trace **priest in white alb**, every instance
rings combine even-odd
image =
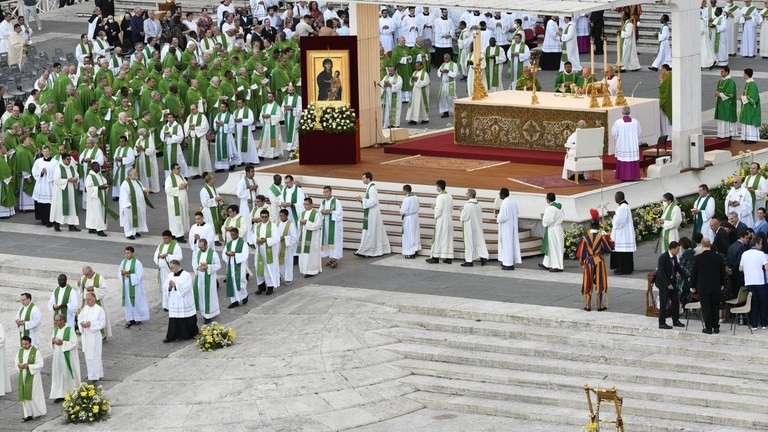
[[[222,265],[226,271],[226,295],[230,301],[229,309],[239,306],[241,301],[243,305],[247,304],[248,298],[246,274],[247,276],[247,261],[249,254],[249,248],[244,239],[239,236],[240,232],[247,233],[247,228],[232,228],[229,230],[230,240],[226,242],[222,254]]]
[[[184,236],[190,226],[189,217],[189,204],[187,192],[189,185],[182,173],[182,168],[178,163],[174,163],[171,168],[170,175],[166,178],[165,185],[166,200],[167,204],[168,225],[174,239],[180,243],[186,243]]]
[[[381,80],[379,84],[381,90],[381,94],[383,118],[383,128],[400,127],[401,109],[402,103],[401,94],[403,83],[403,78],[396,73],[395,67],[389,65],[387,72]]]
[[[234,140],[234,131],[235,127],[234,116],[228,110],[228,105],[226,101],[219,102],[220,111],[213,120],[213,129],[215,133],[215,160],[214,167],[217,171],[221,171],[233,168],[240,162],[235,163],[235,157],[238,161],[240,156]]]
[[[64,395],[68,392],[79,386],[81,381],[79,356],[78,353],[78,338],[76,332],[71,326],[67,325],[64,317],[60,314],[54,315],[54,327],[51,341],[53,352],[51,363],[51,389],[49,398],[54,399],[54,403],[61,403],[64,399]]]
[[[378,197],[377,188],[373,180],[373,175],[369,171],[362,174],[362,180],[366,188],[365,196],[357,196],[356,201],[360,202],[363,210],[363,225],[359,249],[354,253],[357,255],[371,257],[380,256],[391,252],[390,244],[381,214]]]
[[[495,37],[491,37],[489,41],[489,46],[485,48],[486,67],[484,71],[484,82],[487,90],[490,92],[500,91],[504,89],[503,84],[503,71],[504,63],[506,63],[506,55],[504,49],[497,45]]]
[[[138,137],[134,145],[134,150],[136,154],[136,159],[135,166],[138,172],[138,180],[154,193],[160,192],[160,177],[155,147],[154,132],[150,132],[144,128],[140,128],[137,133]],[[149,113],[146,117],[149,118]]]
[[[258,185],[254,177],[255,173],[255,169],[253,165],[246,165],[243,178],[238,181],[235,195],[236,195],[239,200],[239,205],[240,213],[244,215],[249,215],[255,203],[256,196],[258,195]]]
[[[44,393],[42,371],[44,364],[43,353],[39,352],[37,348],[32,345],[31,340],[27,335],[21,338],[21,345],[16,356],[14,357],[17,362],[18,380],[18,400],[21,402],[23,410],[23,421],[28,421],[32,419],[46,414],[47,410]]]
[[[195,302],[196,308],[202,315],[204,319],[204,324],[210,323],[212,319],[220,314],[220,310],[217,287],[217,272],[221,267],[221,262],[212,244],[209,248],[209,243],[206,239],[202,238],[197,242],[197,249],[192,252],[193,286],[193,290],[195,294]]]
[[[441,114],[441,118],[446,118],[454,111],[453,106],[456,96],[456,79],[459,73],[459,67],[451,58],[451,54],[445,53],[443,56],[443,64],[435,71],[439,79],[438,98],[438,109]]]
[[[148,232],[147,224],[146,211],[147,206],[144,195],[149,193],[149,189],[145,188],[138,180],[138,173],[135,169],[131,169],[128,174],[128,178],[120,185],[119,205],[120,213],[120,224],[124,229],[124,233],[127,239],[133,240],[143,232]]]
[[[465,267],[473,267],[473,261],[479,258],[482,266],[486,265],[489,257],[484,235],[482,208],[477,199],[475,189],[468,189],[466,193],[467,200],[460,214],[460,219],[462,226],[464,246],[464,263],[460,266]]]
[[[144,290],[143,267],[142,263],[135,257],[135,249],[131,246],[127,246],[124,251],[124,258],[120,264],[117,276],[121,282],[120,287],[126,322],[125,327],[127,328],[145,321],[149,320],[149,310],[147,301]]]
[[[264,126],[263,127],[259,145],[258,156],[267,159],[276,159],[283,155],[284,147],[281,131],[280,123],[283,119],[283,112],[278,102],[276,102],[274,94],[270,92],[267,96],[267,103],[260,108],[260,118]]]
[[[706,237],[713,243],[715,234],[710,225],[710,220],[714,217],[716,205],[716,200],[709,195],[709,189],[707,184],[701,184],[698,188],[698,195],[690,210],[693,218],[693,235],[695,239],[696,233],[701,233],[705,239]]]
[[[78,295],[76,290],[69,285],[66,274],[60,274],[58,277],[58,285],[52,291],[48,304],[48,310],[55,314],[59,313],[63,315],[68,326],[75,327],[75,319],[79,305]]]
[[[629,12],[624,12],[622,19],[622,25],[620,30],[621,50],[621,60],[619,65],[616,65],[622,69],[620,70],[636,71],[642,68],[639,63],[635,35],[635,26],[630,17]]]
[[[679,231],[682,221],[682,214],[679,206],[676,202],[673,194],[668,192],[663,194],[662,202],[664,207],[662,211],[662,216],[656,220],[661,228],[659,240],[662,252],[668,252],[671,241],[678,241],[680,238]]]
[[[523,74],[524,68],[530,66],[530,50],[523,40],[521,33],[515,33],[513,37],[514,41],[510,46],[507,52],[507,57],[510,63],[509,67],[510,81],[509,90],[516,90],[517,86],[517,80],[524,75]]]
[[[321,257],[328,257],[329,261],[327,265],[334,268],[338,265],[338,260],[343,257],[343,238],[344,234],[343,211],[341,201],[334,196],[331,186],[324,186],[323,189],[324,198],[321,203],[319,210],[323,219],[321,233],[322,233],[321,248]]]
[[[280,269],[279,260],[280,234],[275,224],[270,221],[269,211],[263,208],[257,216],[258,222],[253,225],[253,229],[249,233],[249,237],[248,242],[256,246],[256,250],[254,254],[254,262],[258,287],[256,294],[261,294],[266,292],[266,295],[272,295],[274,289],[280,287]]]
[[[498,226],[498,258],[502,265],[502,270],[514,270],[514,265],[522,262],[519,240],[518,223],[518,217],[519,213],[517,203],[510,196],[508,188],[501,188],[498,196],[501,201],[496,219]]]
[[[431,248],[430,257],[425,261],[436,265],[442,258],[444,263],[451,264],[454,256],[453,235],[453,201],[452,197],[446,190],[446,182],[443,180],[437,180],[436,187],[438,194],[435,199],[434,214],[435,225]]]
[[[323,224],[323,219],[317,210],[313,208],[313,202],[311,198],[306,197],[303,202],[304,210],[300,215],[298,224],[300,230],[298,240],[297,252],[299,257],[299,272],[308,278],[316,275],[322,271],[322,261],[320,248],[322,237],[321,229]]]
[[[105,312],[105,327],[101,333],[105,338],[113,336],[109,318],[104,301],[105,296],[107,296],[107,286],[104,277],[93,270],[91,266],[84,266],[82,269],[82,277],[78,280],[77,284],[80,289],[79,295],[81,300],[80,308],[82,309],[86,304],[86,295],[93,292],[96,297],[96,304],[102,307]]]
[[[96,303],[96,296],[93,292],[86,294],[86,304],[78,315],[78,323],[80,328],[82,349],[86,362],[88,380],[92,382],[100,380],[104,375],[102,356],[102,330],[106,325],[106,315],[104,309]]]
[[[190,177],[202,176],[205,173],[209,173],[213,171],[208,145],[207,135],[210,128],[208,121],[205,115],[198,112],[198,108],[197,103],[190,105],[190,114],[186,119],[184,126],[184,132],[187,138],[188,153],[186,159]]]
[[[562,51],[559,71],[563,71],[566,62],[570,62],[572,66],[572,70],[576,72],[580,72],[582,68],[580,61],[577,36],[577,30],[576,26],[572,21],[572,17],[568,15],[563,17],[564,24],[562,33],[560,37],[562,44]]]
[[[293,150],[299,146],[299,133],[298,128],[301,114],[302,104],[302,100],[300,95],[296,93],[295,87],[291,84],[288,84],[287,92],[282,101],[282,108],[284,112],[285,136],[286,150],[289,151]]]
[[[302,211],[305,194],[302,188],[296,184],[292,175],[285,175],[284,186],[280,197],[279,204],[281,208],[288,210],[291,222],[297,227],[299,216]]]
[[[41,314],[40,310],[32,301],[32,295],[29,293],[22,293],[20,297],[20,301],[22,305],[19,309],[16,315],[16,323],[19,334],[19,337],[29,336],[34,347],[39,347],[39,329],[41,322]]]
[[[410,78],[412,89],[412,97],[409,103],[406,115],[406,119],[409,125],[414,125],[419,123],[424,124],[429,122],[429,94],[430,76],[424,68],[422,62],[415,62],[416,69]]]
[[[126,180],[129,171],[133,168],[136,161],[136,155],[135,150],[128,145],[128,141],[126,137],[123,136],[119,138],[119,145],[114,149],[113,158],[113,176],[112,197],[119,197],[120,191],[120,185]]]
[[[752,199],[752,220],[757,222],[757,210],[762,207],[764,208],[766,204],[766,196],[768,196],[768,180],[760,173],[761,167],[759,162],[753,162],[750,166],[750,174],[745,179],[743,183],[744,187],[749,191]]]
[[[550,192],[546,194],[547,207],[542,215],[542,225],[544,229],[544,233],[541,250],[544,255],[543,262],[538,266],[551,272],[563,272],[564,242],[564,234],[562,224],[564,215],[562,209],[562,205],[556,201],[556,197],[554,193]]]
[[[165,124],[160,132],[161,141],[165,144],[164,163],[165,175],[169,176],[175,164],[180,165],[180,172],[183,177],[188,178],[189,176],[188,169],[182,149],[181,143],[184,137],[183,126],[176,122],[176,116],[172,113],[168,113],[167,118],[168,122]]]
[[[76,164],[72,162],[72,157],[67,153],[62,159],[60,164],[54,170],[54,184],[52,195],[51,216],[55,231],[61,231],[60,224],[67,224],[69,227],[69,231],[80,231],[79,226],[78,207],[76,201],[76,191],[79,180]]]
[[[418,197],[412,193],[412,186],[407,184],[402,187],[405,194],[400,209],[400,214],[402,221],[402,229],[401,252],[406,259],[414,259],[417,252],[422,249],[420,229],[419,214],[418,216],[420,206]]]
[[[754,221],[752,216],[753,212],[752,196],[748,189],[743,185],[742,180],[739,176],[734,176],[733,180],[733,184],[728,193],[725,199],[724,206],[726,215],[727,215],[734,211],[738,216],[740,221],[744,223],[749,228],[753,227]]]
[[[296,244],[298,236],[298,231],[296,225],[289,219],[289,211],[285,209],[278,210],[278,219],[274,222],[278,230],[280,236],[279,259],[278,258],[280,275],[285,286],[289,286],[292,284],[294,268],[294,259],[296,248]]]
[[[746,5],[741,8],[739,21],[742,25],[741,49],[740,53],[742,57],[753,58],[757,53],[757,26],[763,21],[758,7],[752,5],[752,0],[745,0],[744,3]]]
[[[107,197],[108,182],[101,173],[101,168],[98,162],[91,162],[91,171],[86,175],[85,182],[85,193],[89,197],[87,202],[85,227],[90,233],[94,233],[102,237],[106,237],[108,209],[109,201]]]
[[[163,290],[168,292],[169,321],[166,336],[163,342],[167,343],[179,340],[188,340],[194,338],[198,333],[195,297],[192,285],[193,281],[189,272],[184,271],[181,267],[180,261],[176,260],[170,261],[170,273],[161,285]]]
[[[235,124],[234,131],[235,144],[239,152],[241,163],[252,164],[259,164],[259,159],[258,152],[252,129],[255,122],[256,118],[253,112],[249,107],[245,105],[245,100],[241,98],[237,100],[237,108],[233,114]]]

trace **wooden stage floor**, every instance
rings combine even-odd
[[[444,179],[450,187],[456,187],[497,190],[503,186],[515,192],[543,194],[549,190],[531,186],[514,181],[509,178],[518,179],[545,176],[559,176],[562,172],[562,167],[517,163],[508,163],[470,171],[462,169],[452,169],[397,165],[390,162],[405,159],[403,155],[385,154],[383,148],[361,148],[361,162],[356,165],[301,165],[297,163],[282,167],[279,171],[288,174],[339,178],[360,180],[362,173],[366,171],[373,172],[375,180],[386,182],[418,184],[433,184],[438,179]],[[589,185],[572,185],[550,189],[557,194],[568,196],[600,189],[600,182]],[[755,151],[768,147],[768,142],[763,141],[750,145],[745,145],[733,140],[730,150],[734,156],[745,149]],[[274,171],[266,166],[263,171]]]

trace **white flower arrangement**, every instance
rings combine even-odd
[[[356,131],[356,116],[354,110],[347,104],[340,106],[323,106],[320,110],[316,104],[312,103],[302,112],[299,124],[299,132],[303,134],[318,130],[317,125],[327,133],[332,134],[352,133]]]

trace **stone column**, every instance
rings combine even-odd
[[[350,30],[352,34],[357,36],[358,48],[358,90],[359,99],[360,147],[368,147],[375,145],[381,128],[381,102],[378,84],[379,80],[379,44],[378,18],[380,5],[374,4],[368,4],[353,2],[349,4],[350,18]]]

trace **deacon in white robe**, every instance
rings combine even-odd
[[[89,292],[93,292],[96,297],[96,304],[102,307],[105,312],[105,327],[102,332],[103,337],[112,337],[112,330],[104,299],[107,294],[107,286],[102,275],[95,273],[90,266],[85,266],[82,270],[83,276],[78,280],[77,284],[80,289],[79,295],[81,300],[80,306],[81,310],[87,304],[86,300],[86,296]]]
[[[435,199],[434,215],[435,225],[431,248],[430,257],[426,261],[430,263],[438,263],[440,259],[449,264],[451,263],[454,256],[453,235],[453,220],[452,216],[453,210],[453,196],[446,192],[446,183],[442,180],[437,180],[437,187],[438,194]]]
[[[251,164],[245,167],[245,176],[237,183],[236,196],[240,200],[239,204],[240,214],[250,214],[252,209],[255,204],[258,193],[258,185],[254,177],[255,170]]]
[[[560,39],[563,45],[563,56],[562,54],[559,71],[564,71],[564,64],[569,61],[572,65],[572,70],[575,72],[580,72],[582,68],[580,61],[577,39],[577,32],[576,25],[571,22],[571,17],[566,15],[562,21],[565,23]]]
[[[238,98],[237,105],[238,108],[233,113],[235,125],[234,131],[235,139],[235,144],[239,152],[240,159],[240,163],[255,164],[259,164],[259,158],[255,141],[253,135],[253,126],[255,121],[255,117],[251,109],[245,106],[245,100]]]
[[[271,295],[274,289],[280,287],[280,269],[279,260],[280,234],[276,225],[271,222],[267,213],[257,215],[259,222],[253,225],[253,229],[249,234],[248,243],[256,245],[256,250],[254,254],[254,265],[258,288],[256,294],[261,294],[266,291],[266,295]]]
[[[766,202],[766,197],[768,194],[768,181],[759,173],[760,169],[760,164],[756,162],[753,162],[750,167],[750,174],[745,179],[743,183],[744,187],[749,191],[752,199],[752,210],[753,221],[757,221],[757,209],[762,207],[765,208]]]
[[[48,310],[54,314],[62,314],[66,320],[66,324],[72,327],[75,327],[75,319],[79,306],[78,293],[67,282],[67,277],[64,273],[58,276],[58,286],[52,292],[48,304]]]
[[[138,130],[138,138],[134,145],[135,159],[135,166],[138,171],[138,179],[142,184],[147,186],[152,193],[156,193],[160,192],[160,177],[156,153],[156,149],[154,141],[154,133],[150,133],[143,128]]]
[[[244,239],[239,237],[240,229],[230,229],[230,239],[226,244],[222,253],[222,265],[226,264],[226,295],[230,301],[229,309],[239,306],[238,302],[242,302],[243,306],[248,301],[247,282],[246,278],[247,272],[247,261],[249,254],[249,248]],[[247,233],[247,229],[242,229],[242,233]]]
[[[377,189],[370,172],[367,172],[362,175],[363,182],[366,186],[366,193],[364,197],[360,196],[356,197],[356,200],[361,203],[363,211],[363,228],[359,247],[355,254],[370,257],[380,256],[391,252],[388,236],[383,221],[380,210]]]
[[[757,52],[757,27],[762,21],[759,9],[755,6],[753,6],[751,0],[745,0],[745,6],[741,8],[739,21],[742,25],[741,49],[740,53],[742,57],[754,57]]]
[[[114,149],[113,158],[113,176],[112,197],[119,197],[120,191],[120,186],[128,176],[128,172],[133,168],[136,161],[136,155],[135,150],[128,146],[127,137],[120,137],[119,141],[120,145]]]
[[[164,343],[172,342],[178,340],[188,340],[193,338],[198,334],[199,330],[197,323],[196,302],[193,287],[193,281],[190,273],[182,270],[180,262],[177,259],[170,262],[171,272],[162,284],[163,289],[168,292],[168,302],[169,316],[168,327]]]
[[[484,235],[482,208],[476,197],[476,191],[473,189],[468,189],[466,194],[467,200],[460,214],[460,220],[462,224],[464,247],[464,260],[463,267],[469,267],[473,266],[473,261],[479,258],[481,262],[481,265],[485,265],[489,257]]]
[[[6,393],[10,393],[12,390],[10,376],[10,364],[6,365],[6,358],[8,358],[6,345],[7,340],[3,324],[0,324],[0,397],[4,396]]]
[[[143,267],[141,263],[134,255],[135,251],[133,247],[129,246],[125,248],[124,255],[125,259],[121,263],[118,270],[117,277],[121,282],[120,287],[124,311],[126,322],[125,326],[128,328],[143,321],[149,320],[149,310],[147,301],[144,290]]]
[[[165,176],[169,177],[175,163],[180,166],[180,175],[188,179],[189,175],[188,169],[181,145],[184,137],[183,126],[177,123],[174,114],[168,113],[168,123],[164,125],[160,133],[161,140],[165,145],[164,162]]]
[[[296,90],[294,86],[289,84],[286,94],[282,102],[282,109],[284,113],[285,133],[285,138],[286,150],[289,151],[293,150],[299,146],[299,135],[298,128],[301,114],[302,100],[300,95],[296,93]]]
[[[59,225],[64,224],[68,225],[70,231],[81,231],[78,227],[79,223],[78,210],[76,200],[76,195],[77,185],[80,179],[75,165],[72,161],[71,155],[67,154],[59,165],[54,170],[54,186],[52,195],[51,216],[55,231],[60,231]]]
[[[51,387],[49,398],[54,400],[63,399],[66,393],[79,386],[81,382],[80,365],[78,350],[78,337],[73,327],[67,325],[63,317],[55,316],[53,333],[51,341],[53,352],[51,363]]]
[[[104,375],[102,356],[102,335],[101,331],[106,325],[106,314],[104,309],[96,303],[96,295],[90,293],[86,295],[86,304],[80,312],[78,316],[78,322],[81,330],[82,350],[86,361],[86,365],[88,380],[92,382],[100,380]]]
[[[741,15],[741,10],[740,6],[734,4],[733,0],[728,0],[723,10],[726,17],[726,21],[728,41],[727,46],[729,56],[738,54],[738,31]]]
[[[42,149],[43,157],[36,159],[32,169],[32,175],[35,180],[35,186],[32,197],[35,202],[35,218],[40,220],[41,224],[48,226],[51,223],[50,218],[54,172],[58,162],[50,157],[50,150],[47,146]]]
[[[193,289],[195,293],[197,310],[203,315],[205,325],[210,323],[211,319],[219,315],[220,311],[219,300],[217,288],[218,284],[217,273],[221,266],[221,262],[218,255],[212,246],[210,248],[207,239],[201,238],[198,242],[198,249],[192,252],[192,267],[194,272]]]
[[[189,212],[188,189],[189,185],[182,174],[182,168],[177,164],[173,164],[171,173],[166,179],[165,184],[165,188],[167,207],[167,213],[169,222],[168,226],[174,238],[183,244],[185,241],[184,236],[190,224],[189,219]]]
[[[710,37],[709,29],[705,20],[700,20],[700,47],[701,51],[700,53],[701,57],[700,66],[702,68],[712,68],[716,62],[715,55]]]
[[[304,203],[304,210],[301,214],[299,220],[300,233],[299,234],[297,252],[299,255],[299,272],[307,278],[316,275],[322,271],[322,263],[321,250],[322,234],[320,231],[323,225],[323,218],[317,210],[312,208],[312,198],[305,198]]]
[[[666,14],[661,17],[662,25],[657,35],[658,45],[658,52],[651,66],[652,70],[658,70],[663,64],[667,64],[671,65],[672,57],[671,58],[670,40],[671,32],[668,23],[669,19]]]
[[[414,125],[418,123],[427,123],[429,120],[429,91],[430,79],[429,75],[423,67],[422,62],[416,62],[416,71],[411,75],[412,93],[412,97],[409,103],[406,115],[406,119],[410,125]]]
[[[451,55],[447,53],[443,56],[444,63],[435,71],[439,79],[438,96],[438,109],[443,118],[447,117],[454,112],[453,106],[456,99],[456,79],[459,72],[459,68],[457,64],[451,60]],[[498,81],[501,82],[501,77]]]
[[[85,226],[91,233],[95,232],[100,236],[107,236],[104,232],[107,228],[107,213],[105,208],[109,205],[107,194],[107,190],[109,186],[106,179],[101,173],[101,169],[97,162],[93,162],[91,171],[86,177],[85,182],[86,188],[85,193],[88,197]]]
[[[738,216],[740,221],[744,223],[749,228],[753,227],[754,223],[752,216],[753,212],[752,198],[751,194],[743,184],[741,179],[737,175],[733,180],[733,186],[729,191],[725,199],[724,206],[726,215],[727,215],[734,211]]]
[[[29,336],[31,339],[32,345],[39,348],[39,329],[42,316],[40,310],[35,304],[31,302],[31,294],[27,293],[21,293],[21,301],[22,305],[17,313],[15,321],[20,337]]]
[[[633,253],[637,250],[636,243],[634,225],[630,207],[625,198],[624,192],[619,191],[615,193],[615,201],[618,205],[612,220],[612,227],[611,236],[615,244],[614,250],[611,254],[610,267],[617,274],[631,274],[634,270],[634,266]]]
[[[713,31],[714,35],[712,38],[713,51],[717,62],[716,66],[726,66],[729,60],[727,38],[727,21],[724,15],[721,13],[713,22]],[[768,38],[768,30],[766,33]]]
[[[379,84],[381,91],[382,108],[383,118],[383,128],[400,127],[401,109],[402,104],[401,95],[403,80],[398,74],[397,76],[395,67],[391,66],[387,68],[388,73],[382,78]]]
[[[137,180],[138,174],[136,169],[131,169],[128,174],[129,178],[124,181],[120,187],[119,205],[120,211],[120,224],[124,229],[125,236],[129,239],[133,239],[142,232],[148,232],[147,224],[146,211],[147,205],[145,199],[145,194],[149,193],[149,189],[147,189]]]
[[[510,76],[510,90],[516,90],[517,86],[517,81],[523,74],[524,68],[530,66],[530,50],[523,40],[519,33],[514,35],[514,42],[507,51],[507,57],[510,62],[509,70]]]
[[[190,105],[190,114],[187,118],[184,125],[184,133],[187,138],[188,152],[187,163],[190,177],[201,176],[205,173],[209,173],[213,171],[208,144],[207,135],[210,129],[208,120],[204,114],[199,113],[197,103]]]
[[[484,49],[486,61],[486,67],[483,76],[486,89],[490,92],[500,91],[504,89],[503,82],[503,67],[507,59],[504,49],[496,44],[496,40],[493,36],[490,40],[491,45]]]
[[[419,216],[418,214],[420,205],[418,197],[412,193],[412,187],[404,184],[403,189],[406,195],[402,202],[400,209],[400,213],[402,221],[402,242],[401,252],[406,259],[413,259],[418,251],[422,249],[420,227]]]
[[[299,216],[302,211],[305,194],[302,188],[295,184],[293,176],[289,175],[285,175],[285,184],[279,200],[279,206],[283,209],[288,210],[290,219],[294,225],[298,225]]]
[[[343,214],[343,208],[340,200],[333,196],[333,192],[330,186],[323,187],[324,198],[320,205],[319,211],[323,218],[322,225],[321,257],[330,257],[328,265],[334,268],[337,266],[337,261],[343,257],[343,235],[344,231]]]
[[[522,262],[519,242],[518,223],[518,207],[515,201],[509,197],[509,190],[506,188],[501,188],[500,195],[501,202],[496,219],[498,226],[498,248],[499,246],[498,258],[502,265],[502,270],[514,270],[514,265]]]
[[[296,225],[288,218],[289,210],[283,209],[278,212],[278,218],[275,224],[280,236],[279,259],[279,268],[281,277],[284,285],[289,286],[292,284],[294,268],[294,258],[296,249],[296,245],[298,237],[298,230]]]
[[[696,226],[701,223],[699,230],[704,238],[708,238],[712,243],[714,240],[715,234],[710,225],[710,220],[714,217],[716,204],[715,199],[710,196],[707,184],[703,184],[698,187],[699,195],[695,201],[691,210],[692,216],[694,220],[694,231],[696,231]]]
[[[276,159],[282,156],[284,149],[280,124],[283,119],[283,113],[280,107],[279,103],[275,102],[274,94],[269,93],[267,97],[268,102],[261,107],[260,114],[260,118],[264,126],[263,127],[259,145],[258,156],[267,159]]]
[[[624,23],[621,28],[620,35],[622,43],[622,54],[620,66],[621,70],[635,71],[641,68],[638,58],[634,29],[634,25],[629,18],[629,13],[624,13]]]
[[[206,240],[207,243],[213,246],[215,243],[217,236],[213,224],[205,222],[203,212],[196,212],[194,218],[196,223],[191,226],[188,234],[190,247],[191,247],[193,254],[197,251],[199,246],[198,244],[200,239]]]
[[[162,233],[162,241],[156,249],[153,255],[154,262],[158,267],[158,282],[161,283],[166,280],[170,272],[170,262],[174,260],[181,261],[183,258],[183,248],[173,238],[171,231],[167,230]],[[168,309],[168,291],[160,288],[161,298],[161,304],[164,309]]]
[[[225,101],[220,103],[220,111],[213,120],[213,129],[215,133],[215,160],[214,167],[217,171],[230,169],[236,167],[235,157],[240,158],[239,152],[236,146],[233,133],[235,128],[234,116],[228,112],[228,106]]]
[[[564,234],[562,224],[564,216],[561,204],[557,202],[555,194],[550,192],[546,198],[548,204],[542,216],[542,225],[544,229],[544,237],[542,246],[542,250],[544,257],[541,267],[554,272],[563,271],[564,245]]]
[[[44,393],[42,371],[44,364],[43,353],[39,352],[37,348],[32,345],[28,338],[23,338],[21,343],[22,345],[17,354],[14,358],[17,362],[17,369],[20,376],[19,381],[22,386],[18,389],[20,402],[22,403],[24,421],[47,414],[47,410]]]

